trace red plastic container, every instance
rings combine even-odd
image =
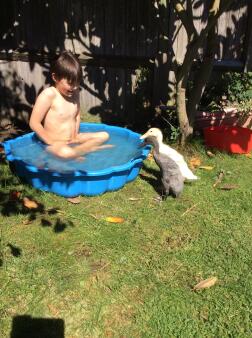
[[[205,142],[208,147],[213,147],[223,151],[228,151],[226,152],[241,154],[245,153],[249,153],[252,149],[252,132],[250,129],[237,126],[227,126],[215,126],[204,128],[204,136]]]

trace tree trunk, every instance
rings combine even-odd
[[[184,145],[187,139],[192,133],[193,131],[189,123],[186,107],[186,89],[182,86],[182,81],[178,81],[176,87],[176,94],[177,92],[176,98],[176,102],[177,112],[180,128],[181,133],[181,137],[180,142],[182,146]]]
[[[207,83],[209,79],[212,72],[215,52],[216,52],[217,42],[217,35],[216,26],[209,30],[206,43],[206,49],[203,61],[201,64],[199,69],[195,76],[194,84],[188,99],[187,108],[188,117],[190,125],[193,127],[195,118],[199,103],[203,94]]]
[[[181,137],[180,141],[181,145],[184,145],[189,136],[193,134],[193,130],[189,122],[186,104],[186,91],[188,80],[192,65],[194,59],[197,53],[198,49],[199,39],[197,39],[189,45],[183,63],[179,68],[176,75],[176,107],[180,128],[181,133]]]
[[[184,144],[187,139],[193,132],[193,124],[198,104],[212,69],[212,55],[213,53],[210,48],[214,40],[215,31],[214,27],[219,17],[235,0],[227,0],[220,2],[220,0],[212,0],[209,12],[208,22],[206,26],[199,35],[195,34],[195,30],[191,8],[189,6],[187,14],[180,0],[172,0],[172,4],[187,32],[189,44],[188,44],[186,53],[182,64],[177,72],[176,77],[177,85],[176,83],[177,94],[176,100],[177,112],[182,136],[181,137],[181,144]],[[186,91],[189,75],[191,71],[193,61],[196,57],[199,49],[207,38],[208,51],[205,59],[202,65],[200,75],[203,78],[197,77],[197,81],[198,83],[191,97],[191,101],[186,108]],[[190,120],[189,118],[187,108],[190,113]]]

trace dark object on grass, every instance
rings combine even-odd
[[[178,165],[174,161],[164,154],[159,152],[159,144],[156,138],[152,136],[148,136],[150,137],[145,138],[145,144],[151,144],[153,147],[153,156],[156,163],[159,167],[161,172],[162,192],[162,197],[163,199],[169,195],[171,195],[176,198],[182,193],[184,186],[184,178],[182,175]]]
[[[21,315],[19,316],[15,316],[12,320],[12,329],[10,334],[10,338],[65,338],[65,329],[64,320],[60,318],[35,318],[28,315]]]

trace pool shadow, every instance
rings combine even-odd
[[[65,338],[65,333],[64,320],[59,318],[33,318],[28,315],[24,315],[20,316],[15,316],[12,320],[12,327],[10,335],[10,338]]]

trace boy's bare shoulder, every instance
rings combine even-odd
[[[56,94],[55,88],[52,86],[50,87],[48,87],[43,90],[39,95],[41,97],[48,98],[46,99],[51,99],[51,100],[55,98]]]

